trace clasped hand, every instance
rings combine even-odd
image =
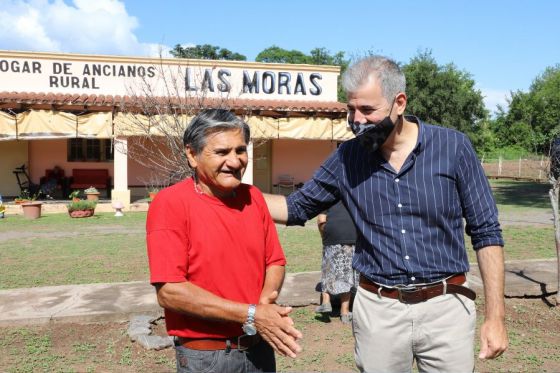
[[[269,343],[276,352],[284,356],[295,358],[297,354],[303,350],[297,341],[302,337],[302,333],[295,328],[292,318],[288,316],[292,309],[291,307],[286,307],[273,304],[258,304],[255,314],[255,323],[257,330],[263,339]]]

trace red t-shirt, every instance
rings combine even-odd
[[[253,186],[242,184],[236,189],[236,197],[222,200],[195,191],[193,180],[189,178],[159,192],[149,208],[146,226],[147,244],[151,283],[181,282],[188,281],[223,298],[244,303],[258,303],[264,283],[266,267],[273,265],[286,265],[285,257],[279,242],[276,230],[261,192]],[[191,338],[224,338],[242,335],[241,325],[237,323],[218,322],[194,317],[165,309],[167,334]]]

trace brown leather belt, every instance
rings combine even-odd
[[[403,303],[413,304],[422,302],[440,295],[446,294],[460,294],[474,301],[476,298],[476,293],[472,290],[462,285],[466,280],[466,275],[461,273],[453,276],[445,280],[445,284],[441,281],[437,283],[428,285],[414,286],[410,288],[386,288],[371,281],[362,275],[360,277],[360,287],[371,292],[388,298],[397,299]]]
[[[177,337],[178,344],[186,348],[197,350],[220,350],[233,349],[246,350],[258,344],[261,340],[261,336],[257,334],[253,336],[242,335],[244,336],[235,337],[227,339],[197,339],[181,337]]]

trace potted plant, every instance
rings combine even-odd
[[[80,201],[79,194],[80,193],[79,190],[73,190],[68,197],[74,202],[76,202]]]
[[[36,201],[37,197],[37,193],[36,195],[31,196],[27,199],[22,199],[21,205],[23,212],[24,217],[30,219],[36,219],[41,217],[42,202]]]
[[[95,187],[91,186],[90,187],[84,190],[87,200],[92,201],[98,201],[100,193]]]
[[[93,216],[97,202],[89,200],[79,200],[79,201],[68,203],[67,207],[69,215],[73,218],[80,218]]]
[[[14,199],[14,203],[20,205],[31,200],[31,196],[28,190],[27,189],[23,189],[20,194],[19,196]]]

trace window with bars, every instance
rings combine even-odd
[[[68,145],[67,158],[68,162],[109,162],[113,161],[113,149],[111,139],[89,139],[73,138],[68,140]]]

